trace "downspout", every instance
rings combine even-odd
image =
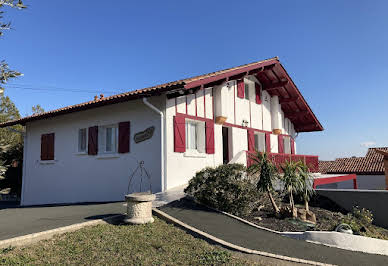
[[[165,165],[164,146],[164,116],[163,112],[156,108],[155,106],[148,102],[147,98],[145,96],[143,99],[144,104],[148,106],[151,109],[160,115],[160,119],[161,135],[161,185],[162,191],[165,191],[166,189],[165,187],[166,183],[165,176],[166,178],[165,171]]]

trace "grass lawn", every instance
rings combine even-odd
[[[49,240],[45,240],[26,247],[8,248],[0,250],[0,265],[29,264],[100,264],[123,265],[195,265],[201,264],[214,265],[222,264],[235,265],[251,265],[256,263],[241,257],[237,257],[230,252],[216,246],[213,246],[202,240],[195,238],[184,231],[155,217],[155,222],[151,224],[134,226],[128,225],[115,225],[109,224],[87,227],[77,231],[56,236]]]

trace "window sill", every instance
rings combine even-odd
[[[120,157],[118,153],[111,153],[106,154],[98,154],[96,158],[99,159],[111,159],[118,158]]]
[[[76,152],[75,155],[88,155],[88,153],[86,152]]]
[[[56,160],[40,160],[39,163],[43,165],[52,164],[54,164],[58,161]]]
[[[206,153],[199,153],[198,151],[194,150],[191,150],[187,151],[184,153],[184,157],[199,158],[206,158]]]

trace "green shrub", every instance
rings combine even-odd
[[[352,211],[353,212],[349,213],[344,217],[343,222],[349,224],[352,229],[356,234],[360,234],[363,227],[365,231],[372,223],[373,221],[373,214],[368,210],[364,208],[360,208],[357,206],[355,206]]]
[[[252,204],[257,200],[258,194],[254,182],[246,176],[246,168],[240,164],[229,164],[225,165],[221,165],[215,168],[206,168],[196,173],[196,174],[190,181],[188,186],[185,190],[185,193],[194,197],[198,202],[217,209],[237,215],[244,215],[249,213],[252,207]]]

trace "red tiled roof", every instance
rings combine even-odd
[[[383,162],[384,156],[376,151],[380,150],[383,151],[388,152],[388,147],[382,147],[380,148],[369,148],[367,153],[365,157],[339,158],[333,161],[319,161],[319,169],[321,173],[334,174],[348,174],[352,173],[361,174],[379,174],[377,175],[384,174],[384,170],[385,171]]]
[[[235,78],[242,74],[250,74],[260,72],[258,78],[262,82],[263,86],[269,86],[280,82],[289,81],[284,85],[269,91],[270,95],[278,95],[280,99],[286,99],[282,107],[287,114],[292,112],[301,113],[297,116],[288,118],[294,123],[297,132],[318,131],[324,130],[322,126],[293,82],[279,61],[277,57],[268,59],[247,64],[210,73],[167,83],[147,88],[124,93],[102,98],[95,100],[73,105],[11,121],[0,123],[0,128],[20,124],[24,125],[28,122],[52,117],[60,115],[84,110],[131,100],[154,95],[159,95],[164,92],[173,91],[180,89],[189,89],[214,82],[218,82],[230,77]],[[290,98],[297,100],[290,101],[286,101]]]

